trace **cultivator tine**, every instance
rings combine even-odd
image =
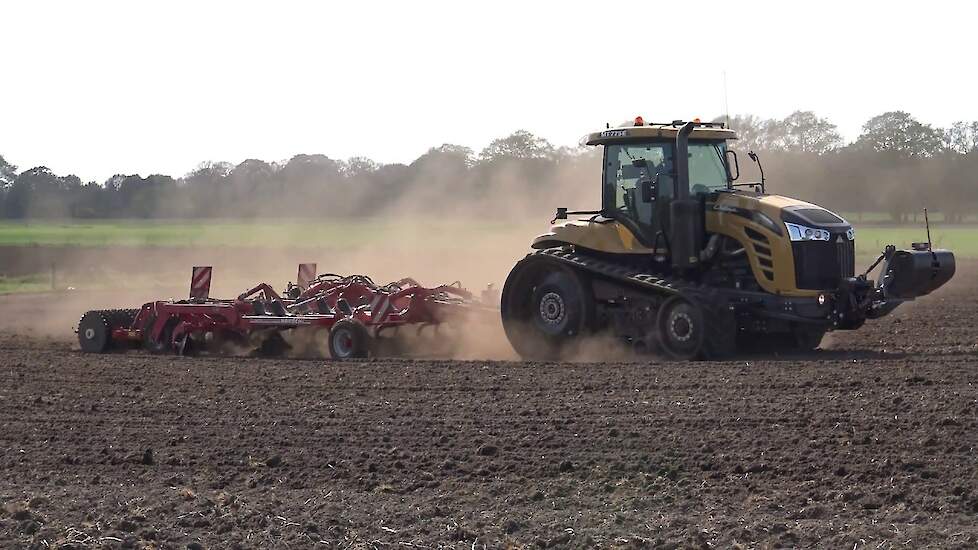
[[[301,263],[298,267],[297,281],[296,284],[301,290],[305,291],[316,278],[317,264],[315,263]]]
[[[212,270],[212,266],[193,266],[190,290],[190,299],[195,299],[206,300],[209,296],[211,282]]]

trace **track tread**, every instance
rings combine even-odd
[[[562,248],[538,250],[527,257],[540,256],[548,257],[570,266],[624,283],[661,294],[667,297],[680,295],[698,304],[704,310],[704,316],[711,327],[707,332],[707,340],[704,345],[704,354],[707,359],[723,359],[736,353],[736,329],[729,330],[737,324],[733,313],[727,306],[725,300],[717,299],[715,288],[679,279],[654,275],[619,264],[594,258]]]

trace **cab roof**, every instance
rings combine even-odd
[[[639,117],[633,122],[629,122],[616,127],[588,134],[585,141],[586,145],[599,145],[612,142],[648,140],[661,138],[666,139],[675,139],[680,128],[687,122],[678,120],[667,123],[646,123]],[[702,122],[694,121],[694,127],[690,139],[724,140],[737,139],[736,133],[722,123]]]

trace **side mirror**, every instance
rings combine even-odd
[[[728,177],[732,181],[736,181],[739,177],[739,163],[736,151],[728,149],[726,152],[727,159],[726,160],[726,168]],[[736,173],[731,168],[730,159],[733,158],[733,168],[735,169]]]

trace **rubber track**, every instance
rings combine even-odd
[[[571,266],[631,285],[651,290],[671,296],[682,294],[698,294],[703,290],[694,285],[683,281],[655,276],[615,263],[602,260],[560,249],[546,249],[535,252],[530,256],[545,256]]]
[[[684,281],[660,277],[640,272],[626,266],[590,257],[561,249],[546,249],[531,254],[531,256],[545,256],[564,264],[626,284],[658,293],[667,296],[681,295],[700,304],[704,311],[704,319],[708,327],[703,352],[707,359],[721,359],[733,353],[736,346],[734,340],[736,332],[726,330],[725,323],[736,322],[722,301],[717,300],[712,288]]]

